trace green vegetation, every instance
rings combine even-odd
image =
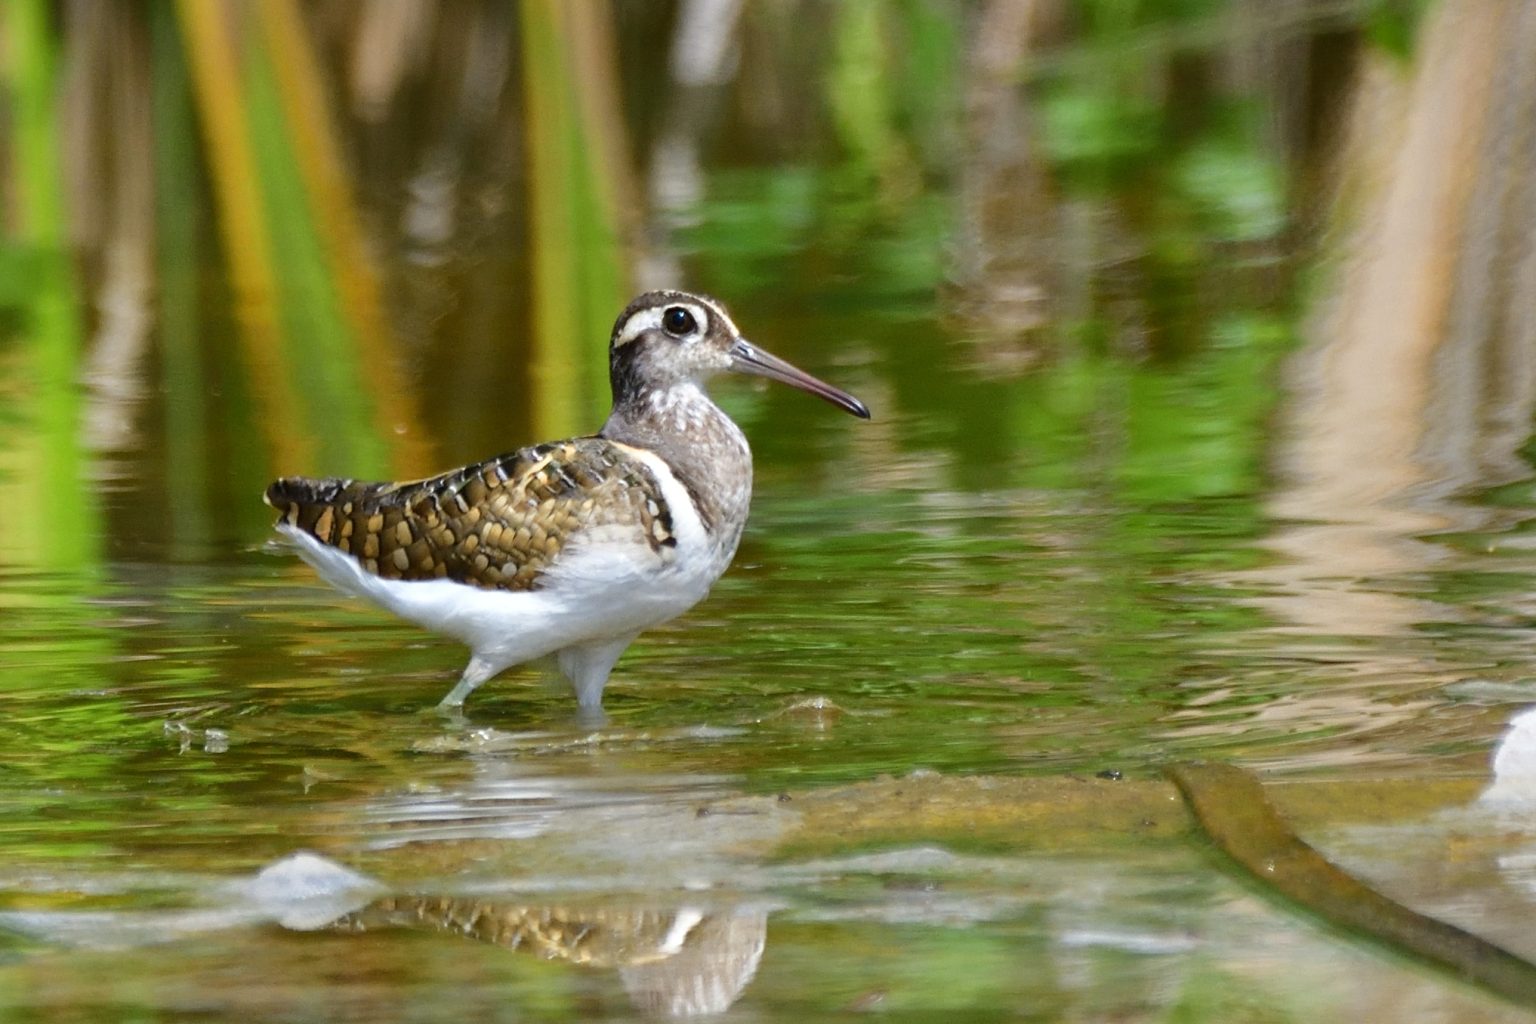
[[[0,241],[0,265],[10,286],[0,285],[0,301],[16,314],[17,356],[0,351],[0,391],[19,411],[8,442],[0,447],[0,492],[7,507],[37,511],[17,517],[0,542],[0,555],[11,549],[22,560],[71,570],[90,565],[102,548],[96,503],[86,483],[80,432],[80,404],[77,383],[81,362],[81,302],[66,245],[66,228],[61,196],[61,134],[54,96],[57,43],[47,22],[49,5],[41,0],[19,0],[0,11],[0,42],[4,42],[12,134],[8,149],[17,211],[14,234]]]

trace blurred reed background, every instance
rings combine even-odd
[[[871,394],[878,422],[839,458],[839,477],[866,491],[1073,487],[1111,505],[1252,495],[1255,517],[1332,520],[1273,538],[1308,579],[1344,550],[1359,574],[1390,570],[1413,535],[1453,524],[1434,499],[1522,478],[1535,378],[1531,152],[1536,116],[1536,5],[1526,0],[1079,0],[617,0],[430,3],[426,0],[8,1],[1,9],[0,504],[9,509],[0,549],[11,563],[60,568],[116,557],[202,559],[263,536],[262,482],[279,471],[410,477],[533,440],[596,428],[607,406],[603,341],[616,310],[638,288],[674,283],[719,293],[786,355]],[[794,430],[758,442],[771,461],[835,458]]]
[[[725,944],[734,1000],[767,949],[742,1011],[762,1021],[873,1009],[914,1019],[1298,1020],[1380,1018],[1478,1019],[1375,953],[1356,955],[1217,881],[1208,857],[1170,856],[1173,817],[1105,831],[1109,773],[1136,787],[1174,760],[1227,760],[1278,778],[1332,778],[1324,838],[1412,903],[1529,951],[1529,836],[1505,820],[1439,813],[1471,793],[1510,717],[1536,701],[1536,0],[0,0],[0,867],[0,1005],[46,1019],[248,1018],[271,1005],[292,1020],[515,1013],[522,1019],[635,1018],[618,980],[581,980],[544,959],[369,930],[331,948],[250,918],[172,936],[172,920],[229,906],[234,881],[302,847],[324,851],[415,894],[547,893],[595,908],[610,889],[642,907],[749,896]],[[278,473],[407,478],[599,425],[607,409],[605,338],[631,293],[664,284],[718,294],[756,342],[867,399],[875,418],[859,423],[793,390],[722,382],[714,393],[751,436],[760,484],[737,563],[704,606],[635,645],[608,693],[616,730],[569,732],[569,695],[511,679],[475,697],[489,730],[413,714],[443,693],[461,653],[326,588],[297,558],[268,556],[263,487]],[[804,790],[919,773],[936,786],[973,773],[1058,777],[1076,793],[1014,847],[969,803],[933,838],[911,833],[908,796],[801,798]],[[778,814],[702,813],[734,789],[785,793],[829,843],[762,854]],[[912,862],[865,857],[887,841],[840,827],[876,806]],[[7,931],[22,916],[58,931]]]

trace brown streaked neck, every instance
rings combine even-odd
[[[746,518],[752,483],[752,460],[747,440],[738,426],[710,400],[699,385],[684,380],[665,388],[645,391],[616,388],[614,407],[598,436],[655,452],[672,470],[689,493],[706,529],[727,539],[733,548]]]

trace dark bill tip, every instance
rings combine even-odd
[[[871,414],[867,406],[854,396],[803,371],[743,339],[739,339],[731,348],[732,370],[743,374],[764,377],[781,382],[814,395],[862,419],[869,419]]]

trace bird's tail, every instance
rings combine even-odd
[[[301,530],[323,543],[351,553],[354,537],[359,529],[366,531],[367,520],[375,501],[370,500],[379,485],[336,478],[285,477],[274,481],[265,491],[264,502],[280,514],[279,523]]]

